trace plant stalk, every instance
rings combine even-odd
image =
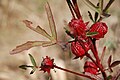
[[[101,63],[100,63],[100,60],[98,55],[98,52],[96,47],[96,40],[93,39],[92,41],[92,44],[91,45],[92,45],[91,51],[92,51],[96,60],[96,62],[93,63],[98,63],[96,65],[98,65],[98,66],[101,72],[101,71],[104,78],[104,80],[107,80],[107,76]],[[92,58],[91,58],[92,59]],[[92,61],[93,61],[93,60]]]
[[[54,65],[55,68],[68,72],[79,76],[85,77],[91,79],[95,79],[90,77],[90,76],[83,74],[78,73],[67,69],[62,68],[58,66]]]

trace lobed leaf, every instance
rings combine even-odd
[[[52,41],[29,41],[23,44],[18,46],[9,53],[12,54],[16,54],[21,52],[25,50],[27,50],[33,47],[42,46],[49,46],[53,44],[53,43],[50,42]]]
[[[57,41],[57,36],[55,23],[53,17],[51,9],[49,3],[47,1],[47,4],[45,6],[46,11],[49,23],[50,28],[52,35],[53,39]]]
[[[32,24],[32,22],[27,20],[23,20],[23,21],[26,25],[27,27],[36,32],[42,35],[51,40],[51,36],[43,29],[39,26],[35,27],[37,28],[32,27],[33,22]]]

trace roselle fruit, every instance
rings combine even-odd
[[[102,22],[97,22],[90,27],[90,32],[97,32],[99,33],[91,37],[94,38],[97,40],[101,38],[104,38],[104,36],[107,32],[108,31],[108,27],[107,27],[106,23]]]

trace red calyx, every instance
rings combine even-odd
[[[86,25],[81,18],[79,19],[72,19],[71,22],[69,22],[70,33],[73,35],[74,35],[74,37],[80,36],[84,38],[86,37]]]
[[[103,22],[97,22],[91,26],[90,31],[91,32],[97,32],[99,33],[93,36],[92,37],[98,40],[98,39],[103,38],[106,33],[107,33],[108,29],[107,25]]]
[[[40,71],[42,71],[46,72],[46,70],[49,74],[50,72],[50,70],[54,68],[54,62],[53,64],[54,60],[55,59],[50,59],[50,57],[46,56],[46,58],[44,58],[41,64],[40,69],[41,67]]]
[[[98,67],[93,63],[94,62],[86,61],[84,65],[84,72],[88,72],[95,75],[98,73]]]
[[[71,50],[73,54],[76,56],[75,58],[79,58],[80,57],[82,59],[84,56],[87,50],[88,51],[89,50],[89,45],[86,42],[85,43],[83,43],[83,45],[80,44],[78,41],[74,42],[71,43]],[[83,46],[83,45],[85,45]]]

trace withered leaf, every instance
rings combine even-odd
[[[48,19],[50,28],[52,35],[51,37],[44,29],[43,29],[39,26],[38,25],[35,29],[32,25],[33,23],[32,22],[27,20],[23,20],[23,21],[26,25],[27,27],[36,32],[44,36],[50,40],[51,41],[29,41],[23,44],[18,46],[9,53],[11,54],[15,54],[21,52],[25,50],[27,50],[33,47],[39,46],[43,46],[44,47],[53,45],[57,43],[57,37],[56,28],[52,13],[48,2],[45,7],[46,9]]]
[[[27,27],[36,32],[42,35],[51,40],[51,36],[43,29],[39,26],[35,27],[37,28],[32,27],[33,22],[32,24],[32,22],[27,20],[23,20],[23,21],[26,25]]]
[[[33,47],[40,46],[45,46],[49,43],[51,42],[49,41],[29,41],[23,44],[18,46],[9,53],[11,54],[15,54],[21,52],[25,50],[27,50]]]
[[[52,37],[56,40],[57,40],[57,36],[55,23],[53,17],[51,9],[49,3],[47,1],[47,4],[45,6],[46,11],[49,23],[50,28],[52,35]]]

